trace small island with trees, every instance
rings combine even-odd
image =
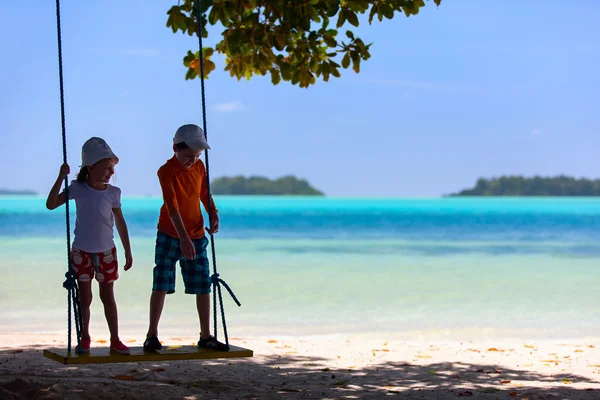
[[[232,177],[220,177],[211,182],[211,192],[216,195],[296,195],[325,196],[322,192],[314,188],[305,180],[297,178],[293,176],[285,176],[272,180],[265,177],[255,176],[246,177],[242,176],[236,176]]]
[[[544,177],[536,176],[532,177],[512,176],[505,176],[489,179],[482,178],[478,179],[474,187],[449,195],[450,197],[459,196],[600,196],[600,179],[593,180],[584,178],[580,179],[562,175],[553,177]]]
[[[31,190],[16,190],[4,189],[0,188],[0,195],[13,195],[28,196],[37,195],[37,193]]]

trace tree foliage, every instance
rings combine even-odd
[[[482,178],[478,179],[474,188],[462,191],[452,196],[600,196],[600,180],[578,179],[562,175],[554,177],[542,177],[536,176],[531,178],[527,178],[519,176],[509,176],[490,179],[486,179]]]
[[[315,83],[319,78],[327,82],[331,76],[340,78],[340,69],[352,68],[356,73],[360,71],[361,62],[370,58],[370,47],[352,31],[359,26],[361,14],[368,15],[369,25],[374,20],[393,19],[398,12],[407,16],[416,15],[425,4],[423,0],[201,0],[202,38],[208,37],[207,24],[220,25],[224,28],[221,40],[217,42],[215,48],[205,47],[203,51],[205,77],[216,68],[211,58],[215,51],[225,55],[226,71],[239,80],[257,75],[270,75],[273,84],[277,84],[282,80],[306,88]],[[168,12],[167,27],[191,36],[197,34],[197,0],[179,0],[178,4],[171,7]],[[199,52],[188,51],[183,61],[187,70],[186,79],[194,79],[200,75]],[[442,0],[433,0],[438,6]]]
[[[211,184],[211,192],[218,195],[313,195],[322,196],[323,193],[313,187],[305,180],[297,178],[293,176],[286,176],[273,180],[263,177],[253,176],[246,178],[242,176],[235,176],[233,177],[223,177],[215,179]]]

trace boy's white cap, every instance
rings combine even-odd
[[[82,147],[82,167],[87,166],[91,166],[104,159],[110,159],[108,158],[119,160],[107,143],[101,138],[96,137],[92,137],[86,141]]]
[[[211,149],[206,140],[203,130],[198,126],[194,124],[187,124],[181,126],[176,132],[173,141],[174,144],[184,143],[191,148],[196,150],[203,149]]]

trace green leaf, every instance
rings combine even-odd
[[[185,79],[188,80],[195,79],[197,76],[196,70],[194,69],[188,69],[187,73],[186,74]]]
[[[349,67],[350,63],[350,57],[348,51],[344,56],[341,63],[343,68],[345,69]]]
[[[203,50],[203,57],[207,58],[213,55],[214,53],[214,49],[210,47],[204,47]]]
[[[274,68],[270,70],[271,76],[271,80],[273,85],[277,85],[281,80],[280,72],[276,69]]]
[[[191,36],[194,34],[196,34],[198,29],[198,25],[197,23],[190,20],[188,20],[188,24],[187,27],[188,31],[188,35]]]
[[[359,23],[357,15],[352,11],[348,10],[347,12],[346,10],[346,17],[349,23],[356,27],[360,26],[359,25]]]
[[[326,36],[326,37],[323,38],[324,42],[328,45],[326,46],[334,48],[337,46],[337,42],[335,39]]]
[[[319,67],[319,60],[316,58],[315,58],[311,61],[310,66],[310,70],[316,72],[318,71]]]
[[[215,64],[210,60],[205,60],[204,63],[204,74],[206,79],[208,79],[208,75],[216,68]]]
[[[359,58],[355,59],[357,60],[353,60],[353,70],[357,73],[361,72],[360,71],[360,63],[361,59]]]
[[[299,75],[297,70],[296,70],[292,73],[291,78],[291,82],[294,86],[295,85],[299,82]]]
[[[305,31],[310,31],[311,25],[310,27],[311,21],[310,17],[306,18],[305,16],[305,18],[301,18],[299,21],[300,28],[304,30]]]
[[[210,10],[212,11],[209,13],[208,21],[211,25],[215,25],[219,19],[219,14],[217,10],[218,9],[214,7]]]
[[[354,35],[353,32],[352,32],[348,30],[347,32],[346,30],[346,36],[351,39],[354,39]]]
[[[336,1],[334,4],[336,4],[327,10],[327,16],[331,18],[337,14],[338,14],[340,8],[339,6],[339,2]]]
[[[345,10],[343,10],[339,13],[338,20],[336,25],[338,28],[341,27],[345,23],[346,19]]]
[[[336,77],[339,78],[341,77],[341,75],[338,69],[336,68],[332,68],[331,74]]]
[[[291,69],[289,65],[290,64],[284,63],[280,66],[281,77],[282,76],[284,80],[288,81],[292,78]]]
[[[195,54],[188,50],[188,52],[186,56],[184,57],[183,62],[184,66],[186,67],[190,67],[190,63],[198,58],[199,53],[197,51]]]
[[[277,34],[276,32],[276,39],[278,46],[279,44],[279,49],[281,49],[285,48],[286,42],[285,38],[283,34],[278,32]]]
[[[169,16],[167,20],[166,25],[168,27],[172,27],[173,25],[173,16],[169,14]]]
[[[370,11],[368,20],[369,24],[371,24],[374,16],[377,12],[378,8],[379,10],[379,5],[377,6],[373,5]]]
[[[360,49],[362,53],[367,53],[367,47],[365,46],[363,41],[359,38],[357,38],[354,42],[358,47]]]
[[[382,12],[384,16],[388,19],[393,19],[394,15],[394,10],[391,6],[386,4],[387,5],[382,6]]]
[[[213,0],[205,0],[201,2],[201,8],[200,10],[203,15],[209,8],[213,6],[214,2]],[[190,0],[190,7],[192,2]]]
[[[182,31],[185,32],[187,29],[187,21],[185,17],[186,16],[180,15],[177,19],[177,28]]]
[[[321,19],[319,14],[316,9],[312,5],[308,5],[307,8],[307,12],[310,17],[314,22],[319,23],[321,22]]]

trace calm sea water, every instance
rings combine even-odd
[[[402,338],[561,337],[600,336],[600,200],[571,198],[485,199],[462,198],[434,199],[350,199],[251,197],[215,197],[221,218],[221,232],[214,237],[218,271],[243,303],[239,309],[226,294],[224,300],[230,336],[266,335],[365,334]],[[0,197],[0,271],[5,280],[0,297],[0,332],[64,332],[66,328],[66,291],[61,287],[66,268],[65,209],[47,211],[42,197]],[[122,333],[142,339],[147,327],[147,316],[152,277],[154,237],[161,200],[157,198],[124,198],[122,207],[130,230],[135,261],[132,270],[123,273],[115,286]],[[177,293],[168,297],[160,328],[163,334],[193,335],[199,332],[193,297],[184,294],[182,280],[178,276]],[[92,335],[107,337],[107,331],[98,295],[92,306]]]

